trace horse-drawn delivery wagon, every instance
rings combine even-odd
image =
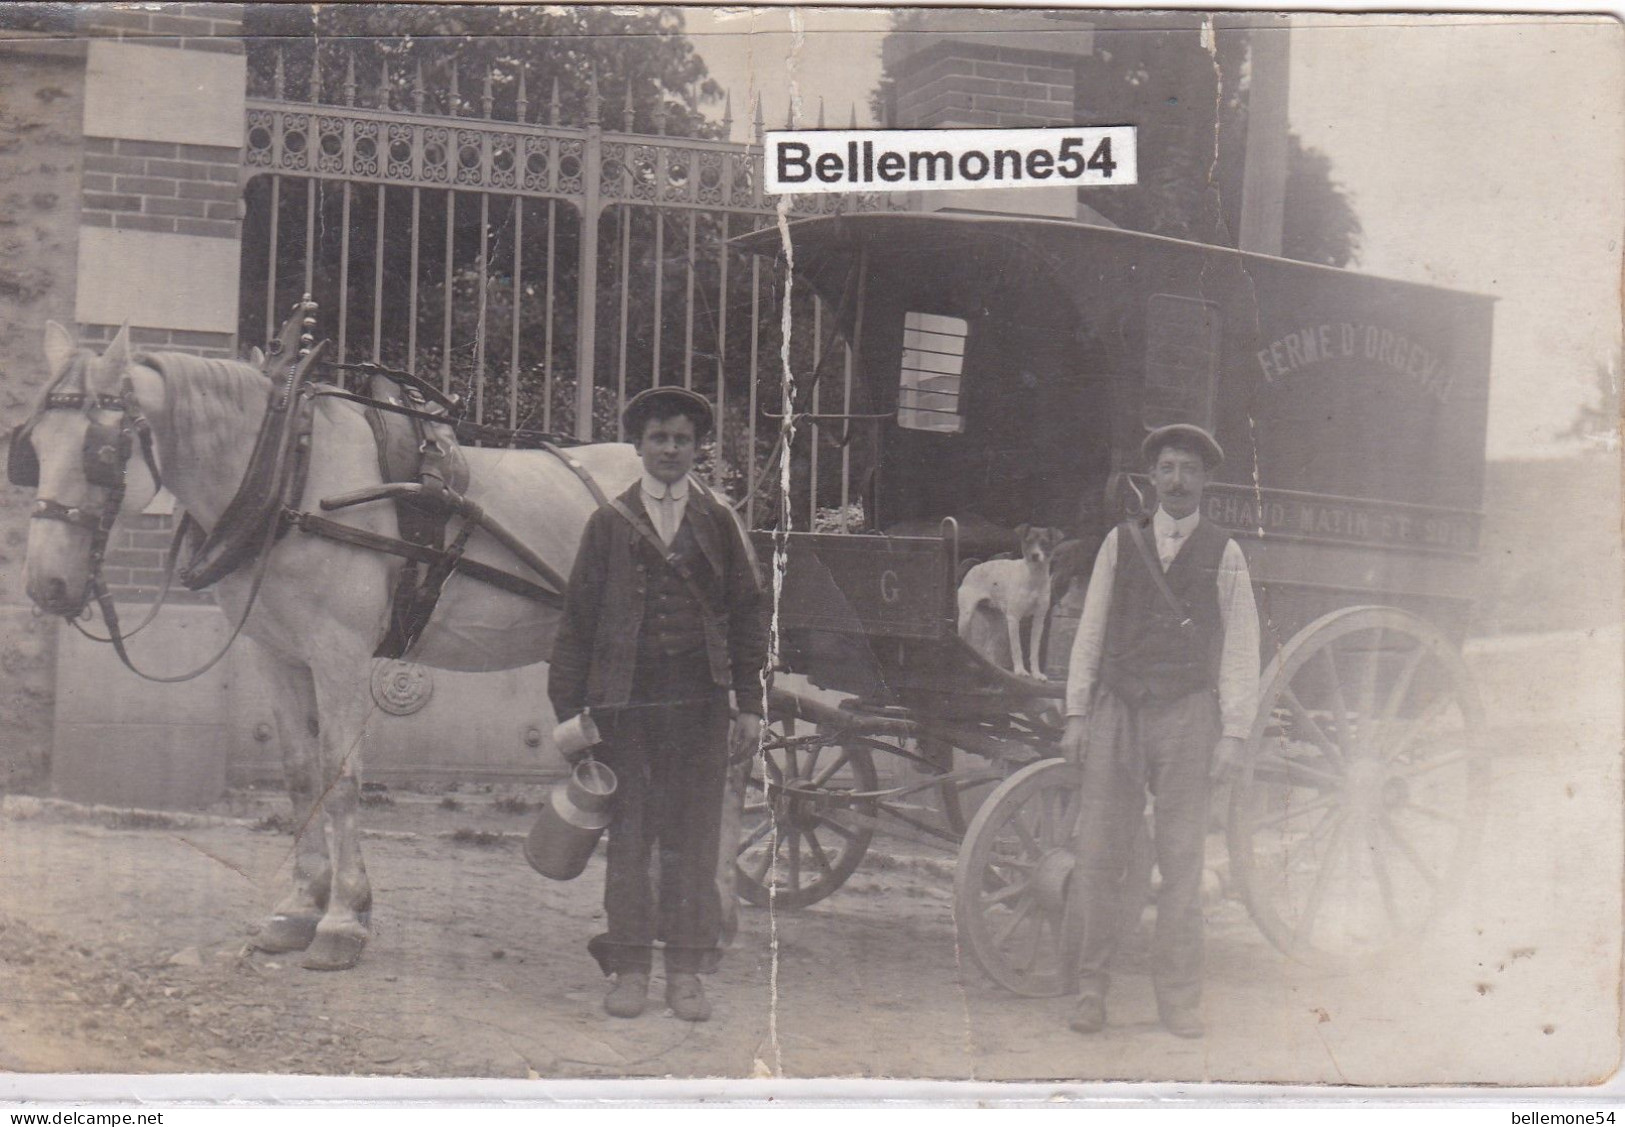
[[[884,820],[961,844],[955,901],[964,946],[996,982],[1033,995],[1064,989],[1078,774],[1056,755],[1072,593],[1050,616],[1045,677],[1019,676],[960,638],[955,601],[963,566],[1012,548],[1017,524],[1063,530],[1085,563],[1114,521],[1146,504],[1136,453],[1148,428],[1178,421],[1205,426],[1232,452],[1202,510],[1242,543],[1256,587],[1268,668],[1245,756],[1233,774],[1227,827],[1230,879],[1271,941],[1304,960],[1360,956],[1416,932],[1438,908],[1472,852],[1488,774],[1476,691],[1455,648],[1466,627],[1482,485],[1490,312],[1488,299],[1068,221],[891,213],[808,220],[789,227],[795,279],[821,296],[854,359],[841,413],[820,413],[817,386],[832,356],[790,381],[788,427],[842,443],[844,534],[775,530],[758,534],[776,572],[778,665],[811,687],[773,689],[771,738],[752,764],[737,868],[745,897],[785,908],[814,903],[846,881]],[[360,396],[310,381],[304,304],[267,369],[165,354],[133,355],[122,332],[99,358],[78,350],[59,327],[47,331],[48,391],[9,443],[8,476],[36,492],[28,560],[30,594],[41,608],[74,620],[94,596],[120,651],[123,643],[100,564],[112,525],[165,486],[209,529],[181,577],[216,588],[237,632],[259,641],[301,825],[293,883],[256,940],[264,949],[305,949],[310,967],[353,966],[366,940],[372,896],[356,837],[357,765],[371,656],[404,652],[447,669],[496,669],[544,659],[574,543],[601,493],[634,480],[636,458],[621,444],[539,452],[468,451],[468,479],[444,458],[396,473],[385,415],[413,420],[402,449],[428,454],[447,419],[424,397]],[[771,228],[737,240],[747,253],[780,255],[782,235]],[[417,538],[388,499],[441,518]],[[309,584],[343,567],[344,584]]]
[[[1057,753],[1072,594],[1053,611],[1044,677],[1019,677],[960,638],[954,600],[965,563],[1013,548],[1018,524],[1062,528],[1087,561],[1114,523],[1149,503],[1138,450],[1149,428],[1182,421],[1211,430],[1231,455],[1203,496],[1203,513],[1242,544],[1255,586],[1267,666],[1245,756],[1232,772],[1227,823],[1229,880],[1266,936],[1285,953],[1313,962],[1361,957],[1415,934],[1437,910],[1472,853],[1488,777],[1477,693],[1456,648],[1467,626],[1481,502],[1491,311],[1490,299],[1204,245],[1062,221],[945,213],[820,217],[739,239],[746,251],[791,261],[794,279],[825,299],[855,356],[849,407],[839,414],[809,410],[821,372],[803,373],[789,392],[793,424],[847,446],[854,532],[776,531],[759,535],[780,570],[778,666],[813,688],[775,688],[770,743],[751,774],[738,867],[745,896],[782,907],[808,905],[834,892],[857,867],[878,825],[893,821],[960,844],[955,905],[963,946],[995,982],[1027,995],[1058,993],[1068,985],[1066,911],[1079,774]]]

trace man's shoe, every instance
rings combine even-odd
[[[617,972],[613,985],[604,999],[604,1009],[612,1016],[624,1018],[634,1018],[642,1014],[646,1008],[649,977],[647,972]]]
[[[1162,1022],[1168,1031],[1181,1038],[1192,1039],[1201,1038],[1204,1034],[1204,1025],[1199,1012],[1195,1007],[1164,1010],[1161,1015]]]
[[[1106,1013],[1103,1000],[1094,996],[1083,996],[1080,1000],[1068,1025],[1072,1030],[1081,1034],[1095,1034],[1101,1032],[1106,1024]]]
[[[692,1022],[704,1022],[710,1019],[712,1010],[698,974],[668,972],[666,999],[675,1016],[682,1020]]]

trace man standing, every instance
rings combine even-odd
[[[1084,917],[1080,956],[1081,996],[1070,1027],[1091,1034],[1105,1027],[1106,968],[1115,950],[1120,884],[1149,790],[1154,799],[1154,845],[1161,881],[1152,954],[1152,974],[1161,1020],[1178,1037],[1201,1037],[1202,875],[1211,776],[1216,777],[1233,761],[1253,722],[1258,688],[1259,627],[1246,560],[1228,533],[1200,516],[1201,493],[1224,454],[1214,438],[1199,427],[1177,424],[1156,429],[1141,446],[1159,503],[1155,514],[1123,523],[1108,534],[1097,557],[1069,664],[1063,751],[1083,768],[1077,870]]]
[[[760,734],[767,605],[747,540],[730,510],[688,477],[713,416],[706,399],[682,388],[660,387],[643,392],[627,403],[622,422],[644,465],[641,480],[590,517],[573,568],[550,669],[549,696],[561,722],[588,708],[604,740],[600,754],[619,781],[609,833],[605,899],[607,931],[589,941],[589,950],[613,982],[604,1002],[608,1014],[636,1018],[645,1009],[655,941],[663,942],[667,1003],[683,1021],[707,1021],[711,1012],[698,974],[713,967],[720,955],[722,912],[716,879],[724,786],[730,749],[755,748]],[[651,849],[658,844],[659,895],[651,878]],[[729,689],[739,710],[730,735]]]

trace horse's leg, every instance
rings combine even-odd
[[[291,802],[295,842],[290,889],[277,903],[254,941],[254,946],[269,953],[302,950],[309,946],[327,903],[331,872],[323,830],[320,803],[316,699],[310,670],[305,665],[285,659],[254,643],[261,673],[274,702],[275,720],[282,750],[285,778]]]
[[[361,744],[365,723],[373,707],[365,676],[357,679],[356,668],[364,675],[370,672],[370,662],[364,659],[344,672],[344,660],[328,655],[315,671],[316,695],[320,713],[320,772],[323,787],[321,797],[332,876],[327,907],[301,965],[312,970],[343,970],[356,965],[367,940],[372,902],[370,885],[360,849],[358,818]]]

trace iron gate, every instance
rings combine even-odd
[[[783,318],[781,273],[725,245],[729,238],[777,221],[778,199],[762,192],[762,111],[754,112],[754,144],[665,135],[661,117],[654,135],[633,133],[630,93],[619,132],[606,130],[595,79],[583,126],[561,125],[557,82],[533,123],[524,74],[518,75],[515,120],[494,119],[487,74],[482,117],[427,114],[422,72],[410,87],[411,110],[394,109],[387,76],[380,75],[371,106],[360,105],[353,57],[340,104],[287,99],[279,63],[270,97],[249,97],[244,154],[245,196],[241,341],[265,341],[302,292],[316,297],[340,361],[369,360],[439,375],[444,388],[464,396],[474,421],[594,439],[620,438],[619,414],[627,398],[650,385],[682,384],[710,397],[718,413],[712,480],[744,502],[751,524],[787,520],[793,527],[845,527],[854,497],[852,450],[842,426],[785,426],[779,389],[785,331],[796,377],[823,371],[799,409],[808,414],[863,411],[863,389],[829,310],[802,287]],[[793,196],[792,215],[903,208],[900,196]],[[778,489],[783,432],[791,435],[792,473],[787,505],[765,502]]]

